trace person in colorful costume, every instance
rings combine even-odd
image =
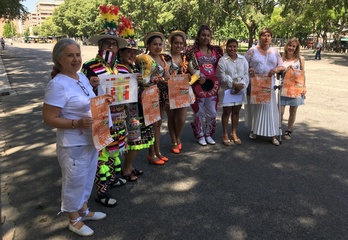
[[[189,73],[191,76],[190,80],[190,84],[192,84],[199,79],[200,73],[197,61],[193,53],[187,52],[185,55],[183,52],[186,45],[186,34],[183,32],[178,30],[170,33],[168,40],[171,46],[170,53],[169,52],[170,58],[168,62],[170,75],[172,75]],[[182,143],[180,139],[181,134],[185,124],[187,113],[187,107],[174,109],[167,107],[166,111],[168,119],[168,129],[171,139],[171,148],[172,152],[178,154],[182,149]],[[192,88],[190,85],[189,91],[192,105],[194,103],[195,99]]]
[[[127,147],[127,143],[126,114],[124,105],[117,105],[115,106],[110,106],[111,117],[112,121],[112,126],[110,130],[111,135],[114,140],[111,144],[106,147],[99,152],[98,161],[98,167],[95,179],[96,188],[98,197],[96,199],[97,202],[105,206],[110,207],[116,206],[117,202],[109,193],[109,189],[118,186],[125,185],[126,179],[118,178],[115,175],[121,172],[121,164],[120,155],[126,151]],[[88,78],[96,94],[99,83],[99,76],[105,75],[118,74],[117,65],[117,53],[118,49],[127,46],[127,41],[120,37],[118,30],[119,10],[117,6],[110,6],[104,5],[100,7],[100,14],[104,21],[103,30],[101,35],[94,36],[89,39],[89,42],[98,46],[98,53],[96,57],[84,63],[82,67],[82,71]]]
[[[146,127],[145,125],[141,101],[141,94],[144,88],[142,83],[143,79],[137,68],[134,63],[136,56],[143,52],[137,48],[137,44],[134,38],[134,30],[129,19],[125,17],[121,17],[121,23],[119,28],[120,36],[127,40],[128,43],[126,47],[118,49],[118,60],[117,69],[119,74],[139,73],[137,76],[138,86],[138,103],[131,103],[127,104],[126,113],[126,124],[128,132],[128,146],[127,151],[122,169],[122,174],[128,180],[144,173],[142,170],[134,168],[132,164],[139,150],[146,149],[153,145],[154,141],[154,136],[152,130],[152,125]]]
[[[170,78],[168,66],[167,62],[168,58],[168,55],[162,53],[164,38],[163,34],[159,32],[150,32],[144,37],[144,42],[147,47],[146,52],[147,54],[141,54],[137,56],[136,60],[136,64],[139,69],[144,73],[143,76],[145,85],[148,86],[156,84],[159,90],[159,99],[161,119],[163,119],[164,110],[166,106],[169,106],[168,93],[168,87],[167,82]],[[151,163],[157,165],[161,165],[165,164],[168,160],[168,158],[162,155],[160,151],[160,137],[161,135],[160,131],[162,120],[159,120],[153,124],[153,130],[155,138],[154,145],[149,147],[149,154],[146,159]]]
[[[198,140],[198,143],[203,146],[210,144],[214,145],[215,142],[212,136],[215,131],[216,123],[219,86],[220,86],[219,81],[215,75],[215,71],[218,61],[223,54],[223,49],[219,46],[214,46],[210,44],[212,36],[212,30],[207,26],[203,24],[198,31],[193,47],[187,50],[194,54],[198,62],[200,69],[200,79],[195,83],[192,86],[195,93],[196,99],[195,103],[191,105],[194,112],[194,121],[191,125],[195,136]]]

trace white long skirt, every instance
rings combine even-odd
[[[245,118],[245,126],[250,127],[252,132],[257,135],[262,136],[271,137],[280,135],[279,126],[279,113],[277,104],[276,99],[276,95],[274,90],[272,90],[271,95],[271,100],[269,104],[250,104],[250,97],[248,97],[248,104],[245,105],[245,111],[246,115]]]

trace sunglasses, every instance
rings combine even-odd
[[[103,41],[102,44],[107,46],[109,47],[113,46],[111,47],[118,47],[118,43],[116,42],[112,42],[105,40],[107,41]]]
[[[88,91],[85,87],[82,82],[78,81],[77,82],[77,83],[86,95],[89,96],[89,92]]]

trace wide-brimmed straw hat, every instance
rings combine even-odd
[[[93,44],[98,45],[99,41],[103,40],[104,39],[113,39],[117,41],[118,43],[118,48],[122,48],[126,46],[127,45],[127,41],[121,37],[120,36],[118,28],[119,22],[118,24],[119,16],[119,9],[117,6],[109,5],[103,5],[99,7],[100,11],[100,15],[103,19],[103,24],[101,32],[101,34],[99,35],[94,36],[90,37],[88,41]]]
[[[149,39],[150,38],[154,36],[157,36],[161,38],[163,42],[164,40],[164,36],[161,32],[157,32],[153,31],[154,32],[149,32],[144,38],[144,44],[146,47],[147,43],[147,42]]]
[[[176,31],[172,31],[169,35],[168,38],[168,42],[171,43],[171,40],[173,36],[178,35],[183,37],[184,42],[186,41],[186,37],[187,37],[185,33],[183,31],[179,30],[174,30]]]

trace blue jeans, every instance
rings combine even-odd
[[[318,50],[317,50],[315,55],[315,59],[317,59],[321,60],[321,49],[320,49]]]

